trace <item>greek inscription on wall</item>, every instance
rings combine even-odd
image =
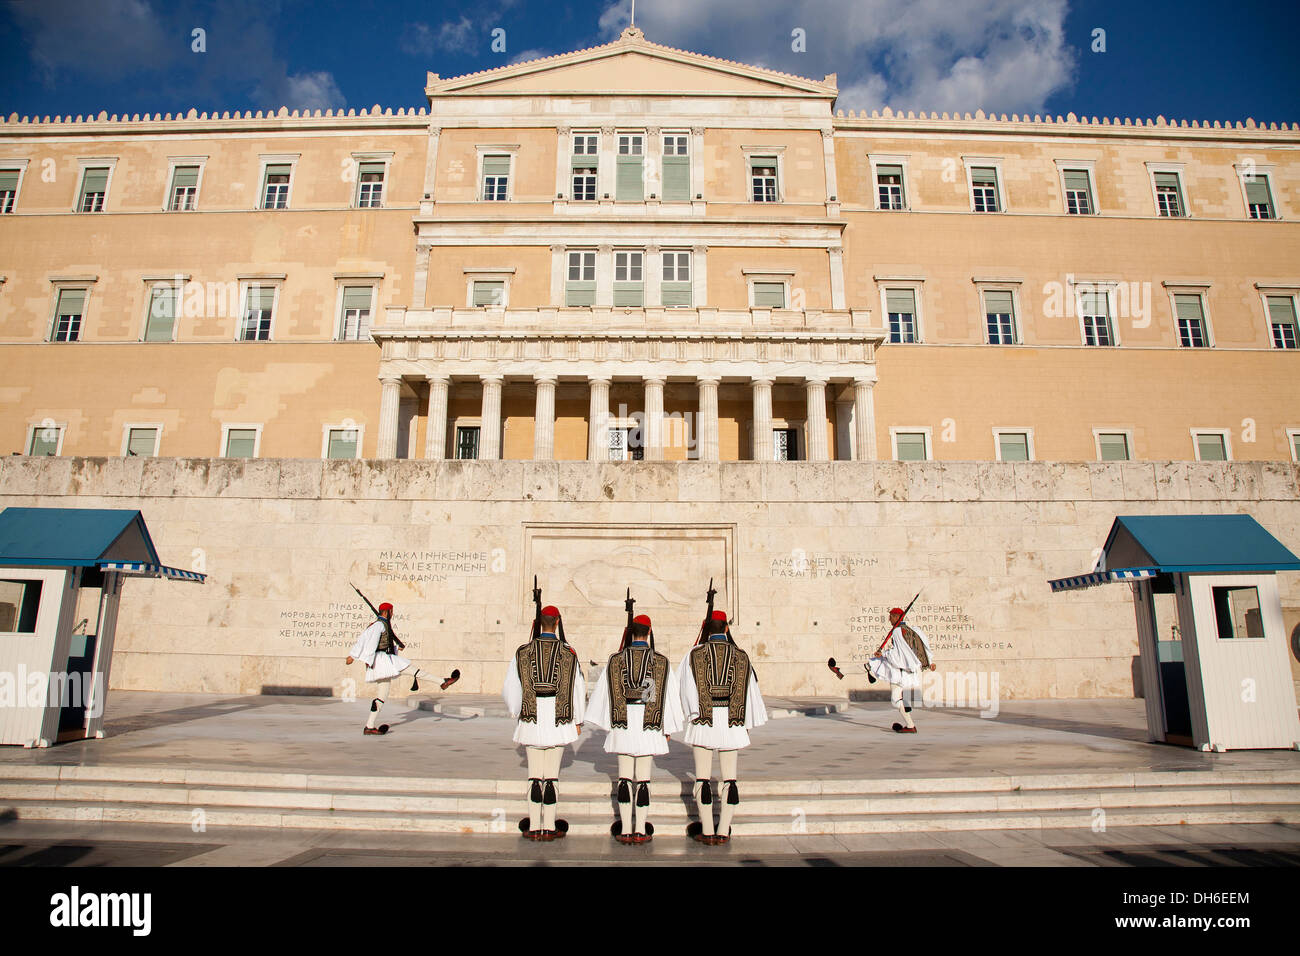
[[[806,552],[796,550],[789,553],[771,557],[769,564],[769,577],[810,579],[854,577],[860,573],[879,564],[879,556],[858,552]]]
[[[344,654],[351,648],[357,637],[375,618],[363,602],[358,601],[354,603],[330,603],[323,608],[298,608],[280,611],[278,631],[281,640],[290,641],[302,648],[336,650]]]
[[[426,551],[386,550],[379,552],[377,560],[370,561],[371,575],[379,580],[391,582],[445,582],[452,578],[484,576],[489,571],[489,553],[485,551]]]

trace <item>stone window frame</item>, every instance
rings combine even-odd
[[[890,275],[881,274],[872,276],[878,287],[879,302],[881,309],[882,324],[886,338],[890,336],[887,295],[890,290],[908,290],[913,292],[915,309],[914,322],[915,341],[911,343],[894,343],[886,341],[884,345],[923,344],[927,341],[924,334],[924,315],[923,296],[925,277],[913,275]]]
[[[791,310],[791,287],[797,272],[793,270],[775,270],[771,271],[742,269],[742,274],[746,279],[748,290],[748,308],[752,310],[757,309],[763,309],[773,311],[772,307],[760,307],[755,305],[755,285],[760,282],[769,283],[781,283],[783,287],[783,305],[780,310]]]
[[[159,421],[143,422],[128,421],[123,424],[120,457],[128,457],[130,434],[133,429],[154,429],[156,433],[152,455],[147,457],[158,457],[159,455],[164,428],[164,423]]]
[[[988,277],[972,276],[972,282],[976,290],[979,320],[983,344],[1000,348],[1021,346],[1025,344],[1024,328],[1022,320],[1023,311],[1019,293],[1023,280],[1016,278]],[[989,339],[987,313],[987,307],[985,303],[985,292],[1010,292],[1012,301],[1012,341],[1008,343],[992,343]]]
[[[362,453],[365,427],[364,425],[349,421],[331,423],[327,422],[322,424],[322,441],[321,460],[357,460],[363,457]],[[356,454],[353,459],[330,459],[328,455],[331,432],[351,430],[356,432]]]
[[[58,342],[55,338],[57,331],[59,298],[63,290],[80,290],[84,292],[82,312],[76,342],[83,341],[82,334],[87,327],[93,289],[98,280],[98,276],[76,276],[72,277],[49,277],[53,290],[50,319],[47,325],[46,343],[65,345],[72,343],[66,341]]]
[[[103,204],[99,212],[104,213],[109,212],[108,204],[109,198],[112,194],[112,182],[119,157],[79,157],[77,161],[78,171],[72,211],[79,214],[83,214],[80,208],[86,170],[93,168],[108,167],[108,174],[104,188]]]
[[[878,211],[901,212],[913,211],[912,195],[909,166],[910,154],[895,155],[868,153],[868,159],[870,166],[870,185],[873,199],[872,208]],[[878,174],[879,165],[899,165],[902,170],[902,181],[901,185],[903,205],[900,210],[886,209],[880,205]]]
[[[961,156],[966,174],[969,212],[976,214],[972,168],[992,167],[995,171],[997,210],[993,213],[979,211],[979,215],[999,215],[1009,212],[1009,205],[1005,178],[1003,170],[1003,157]]]
[[[993,426],[992,431],[995,454],[995,461],[1002,462],[1001,453],[1001,435],[1025,435],[1028,461],[1036,461],[1034,438],[1034,429],[1030,426]]]
[[[771,432],[782,431],[795,431],[800,446],[795,450],[803,454],[788,461],[806,461],[808,449],[808,430],[806,417],[800,418],[785,418],[774,415],[769,422]],[[773,454],[773,458],[763,460],[768,461],[776,461],[774,439],[769,434],[766,446]],[[750,426],[752,435],[753,424],[751,421]]]
[[[34,423],[29,420],[27,430],[24,455],[30,456],[36,431],[41,429],[54,428],[58,431],[58,437],[56,443],[56,450],[54,456],[41,456],[45,457],[61,457],[68,427],[68,421],[54,421],[48,417]]]
[[[466,280],[466,309],[498,309],[503,310],[509,308],[511,281],[516,271],[515,267],[491,267],[487,268],[466,268],[462,270]],[[474,306],[474,284],[481,281],[485,282],[494,281],[503,282],[503,291],[502,302],[500,306]]]
[[[198,204],[202,195],[203,179],[208,156],[169,156],[162,210],[166,212],[190,212],[199,211]],[[198,166],[198,171],[193,202],[193,206],[189,209],[172,209],[172,202],[174,187],[174,179],[177,168],[185,166]]]
[[[480,455],[482,454],[483,428],[482,415],[456,416],[449,421],[448,435],[451,444],[450,457],[454,460],[482,460],[480,456],[474,459],[460,459],[456,457],[459,447],[459,428],[477,428],[479,432],[479,442],[477,448]]]
[[[1117,348],[1121,346],[1120,329],[1116,314],[1116,292],[1119,282],[1115,280],[1089,279],[1075,276],[1069,279],[1069,292],[1076,316],[1080,339],[1080,344],[1086,348]],[[1113,341],[1108,346],[1088,345],[1081,297],[1084,289],[1080,287],[1091,287],[1092,291],[1105,292],[1106,298],[1110,334]]]
[[[12,214],[16,211],[17,203],[22,193],[26,173],[31,159],[6,157],[0,160],[0,170],[6,170],[17,171],[18,177],[15,185],[12,205],[7,214]]]
[[[1223,439],[1225,461],[1234,461],[1231,438],[1233,429],[1228,428],[1221,428],[1192,426],[1189,430],[1193,446],[1194,460],[1199,462],[1203,460],[1200,456],[1199,436],[1217,435]]]
[[[1094,439],[1094,449],[1097,461],[1103,462],[1100,441],[1101,435],[1124,435],[1128,457],[1124,461],[1136,461],[1135,454],[1135,448],[1134,429],[1127,427],[1094,427],[1092,431]]]
[[[1209,306],[1209,292],[1211,285],[1207,282],[1172,282],[1166,281],[1161,283],[1166,290],[1171,313],[1172,328],[1175,348],[1190,348],[1182,345],[1178,319],[1176,295],[1197,295],[1201,301],[1201,316],[1206,342],[1204,348],[1212,349],[1216,347]]]
[[[1266,285],[1256,282],[1255,287],[1259,296],[1264,319],[1265,335],[1269,351],[1293,351],[1289,349],[1284,350],[1277,347],[1273,340],[1272,319],[1268,304],[1268,298],[1281,297],[1290,298],[1294,315],[1296,319],[1297,334],[1300,338],[1300,285],[1293,286],[1283,285]]]
[[[1284,221],[1277,189],[1276,165],[1271,163],[1234,163],[1234,169],[1241,193],[1245,219],[1252,222],[1273,221]],[[1253,219],[1250,215],[1250,205],[1246,189],[1247,178],[1253,176],[1266,178],[1273,214],[1272,220]]]
[[[352,153],[354,185],[352,192],[350,207],[357,209],[382,209],[388,207],[391,164],[395,155],[395,151],[357,151]],[[361,206],[361,164],[380,162],[384,167],[379,206]]]
[[[475,144],[476,158],[475,201],[480,203],[493,202],[501,202],[508,203],[516,201],[517,197],[516,193],[518,165],[518,155],[522,144],[510,144]],[[484,160],[489,155],[501,155],[506,154],[510,162],[507,174],[506,195],[505,200],[489,200],[485,199]]]
[[[786,199],[786,175],[784,165],[784,158],[787,147],[783,145],[754,146],[742,144],[741,149],[744,160],[745,203],[751,205],[770,205],[784,203]],[[773,155],[776,160],[776,178],[775,199],[771,202],[754,200],[753,193],[752,158],[756,156],[768,156]]]
[[[146,339],[153,300],[153,292],[154,288],[170,286],[176,290],[176,313],[173,318],[170,342],[178,342],[178,333],[179,321],[183,313],[184,290],[193,277],[189,274],[176,273],[172,275],[145,275],[141,277],[145,287],[144,308],[138,341],[142,343],[149,343]]]
[[[1067,216],[1083,214],[1069,213],[1065,175],[1066,171],[1085,171],[1088,177],[1089,185],[1088,193],[1091,210],[1087,215],[1092,216],[1100,215],[1101,211],[1098,196],[1098,182],[1096,174],[1096,159],[1054,159],[1057,168],[1058,180],[1061,189],[1062,213]]]
[[[1287,439],[1288,450],[1291,456],[1291,461],[1300,463],[1300,427],[1289,427],[1285,429]]]
[[[1187,183],[1185,164],[1177,162],[1158,162],[1146,161],[1145,166],[1147,171],[1153,205],[1153,216],[1158,219],[1188,219],[1193,218],[1190,207],[1190,202]],[[1179,199],[1182,215],[1175,217],[1161,215],[1156,183],[1156,173],[1174,174],[1178,177]]]
[[[287,276],[283,274],[261,276],[255,275],[242,275],[237,277],[239,293],[234,342],[238,343],[253,342],[276,342],[276,322],[279,311],[279,305]],[[254,338],[244,338],[243,334],[246,315],[249,289],[255,287],[272,287],[274,291],[268,335],[266,339]]]
[[[632,435],[628,435],[628,440],[623,445],[624,457],[617,459],[610,457],[601,457],[599,461],[622,462],[629,462],[639,460],[644,460],[644,454],[646,450],[644,428],[644,421],[639,424],[634,416],[626,416],[622,417],[611,414],[606,419],[606,443],[604,451],[607,455],[612,450],[609,446],[609,436],[617,431],[623,431],[631,433],[642,432],[639,436],[641,443],[642,459],[635,459],[632,454],[633,445],[630,440]],[[669,417],[665,416],[664,431],[668,428],[667,421]],[[666,440],[667,436],[663,434],[662,438]]]
[[[228,422],[223,422],[221,426],[221,437],[220,444],[216,458],[228,458],[227,451],[230,430],[247,430],[251,429],[255,431],[254,450],[252,458],[259,458],[264,423]]]
[[[293,154],[260,154],[257,192],[255,198],[254,211],[285,211],[293,209],[293,190],[297,181],[296,168],[301,157],[301,153]],[[271,165],[286,165],[290,166],[289,182],[283,207],[268,207],[264,205],[265,201],[267,169]]]
[[[924,461],[934,461],[934,455],[932,431],[932,426],[890,426],[891,461],[899,461],[897,440],[898,434],[922,434],[925,442],[925,456]]]
[[[333,329],[332,341],[341,342],[363,342],[367,340],[362,338],[350,339],[345,337],[344,296],[346,287],[370,286],[371,290],[371,302],[369,327],[373,329],[377,317],[379,294],[385,273],[335,273],[336,293],[332,322]]]

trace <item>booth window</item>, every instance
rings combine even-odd
[[[1213,600],[1219,639],[1264,638],[1264,634],[1257,586],[1235,587],[1212,587]]]
[[[34,633],[42,588],[42,580],[0,579],[0,633]]]

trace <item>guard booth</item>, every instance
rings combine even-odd
[[[202,583],[205,575],[161,565],[140,510],[10,508],[0,512],[0,744],[46,747],[57,741],[101,737],[122,582],[125,577],[159,577]]]
[[[1139,658],[1150,740],[1221,752],[1229,749],[1300,748],[1300,724],[1276,577],[1277,570],[1300,570],[1300,560],[1248,515],[1117,516],[1095,569],[1089,574],[1049,581],[1054,593],[1118,582],[1132,584],[1139,641]]]

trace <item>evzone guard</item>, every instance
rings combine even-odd
[[[652,840],[654,829],[648,819],[651,801],[649,785],[655,756],[669,753],[669,736],[680,731],[684,722],[676,673],[665,655],[656,652],[651,619],[646,615],[632,616],[633,602],[629,590],[626,606],[628,617],[619,650],[611,655],[603,672],[597,677],[586,712],[586,721],[607,730],[604,751],[618,755],[618,779],[616,795],[620,815],[611,828],[612,835],[622,844],[641,844]]]
[[[891,684],[891,704],[898,709],[903,721],[891,724],[895,733],[918,733],[911,715],[912,708],[905,699],[904,690],[908,699],[920,685],[922,672],[927,669],[932,671],[936,669],[928,640],[923,633],[903,622],[907,613],[915,602],[915,596],[907,609],[895,608],[890,609],[891,629],[873,657],[866,664],[869,682],[883,680]]]
[[[427,680],[437,679],[430,672],[412,666],[412,662],[396,653],[406,647],[392,628],[393,605],[385,601],[377,608],[354,586],[358,593],[376,616],[376,620],[360,634],[345,661],[349,665],[359,660],[366,664],[365,681],[375,684],[375,695],[372,699],[369,717],[363,731],[363,735],[386,735],[390,729],[388,724],[379,724],[378,720],[393,679],[409,671],[412,677],[411,692],[418,691],[421,675]],[[460,678],[460,670],[454,670],[451,676],[440,681],[440,689],[445,690]]]
[[[560,612],[555,606],[541,607],[541,593],[535,581],[534,598],[536,609],[531,639],[516,650],[507,670],[503,695],[509,711],[517,720],[513,741],[525,746],[527,754],[529,816],[520,821],[519,827],[524,836],[532,840],[549,841],[566,835],[568,822],[557,818],[557,783],[564,747],[578,739],[584,718],[586,691],[578,657],[565,639]]]
[[[684,741],[693,748],[695,767],[694,795],[700,819],[688,826],[688,835],[705,845],[720,845],[729,842],[732,820],[740,801],[738,786],[738,752],[750,744],[749,730],[767,722],[767,712],[748,656],[732,639],[725,611],[713,611],[714,590],[710,581],[708,611],[696,644],[681,663],[679,687],[682,707],[687,719]],[[714,752],[718,754],[723,787],[719,796],[723,803],[715,829],[713,816],[713,795],[710,781]]]

